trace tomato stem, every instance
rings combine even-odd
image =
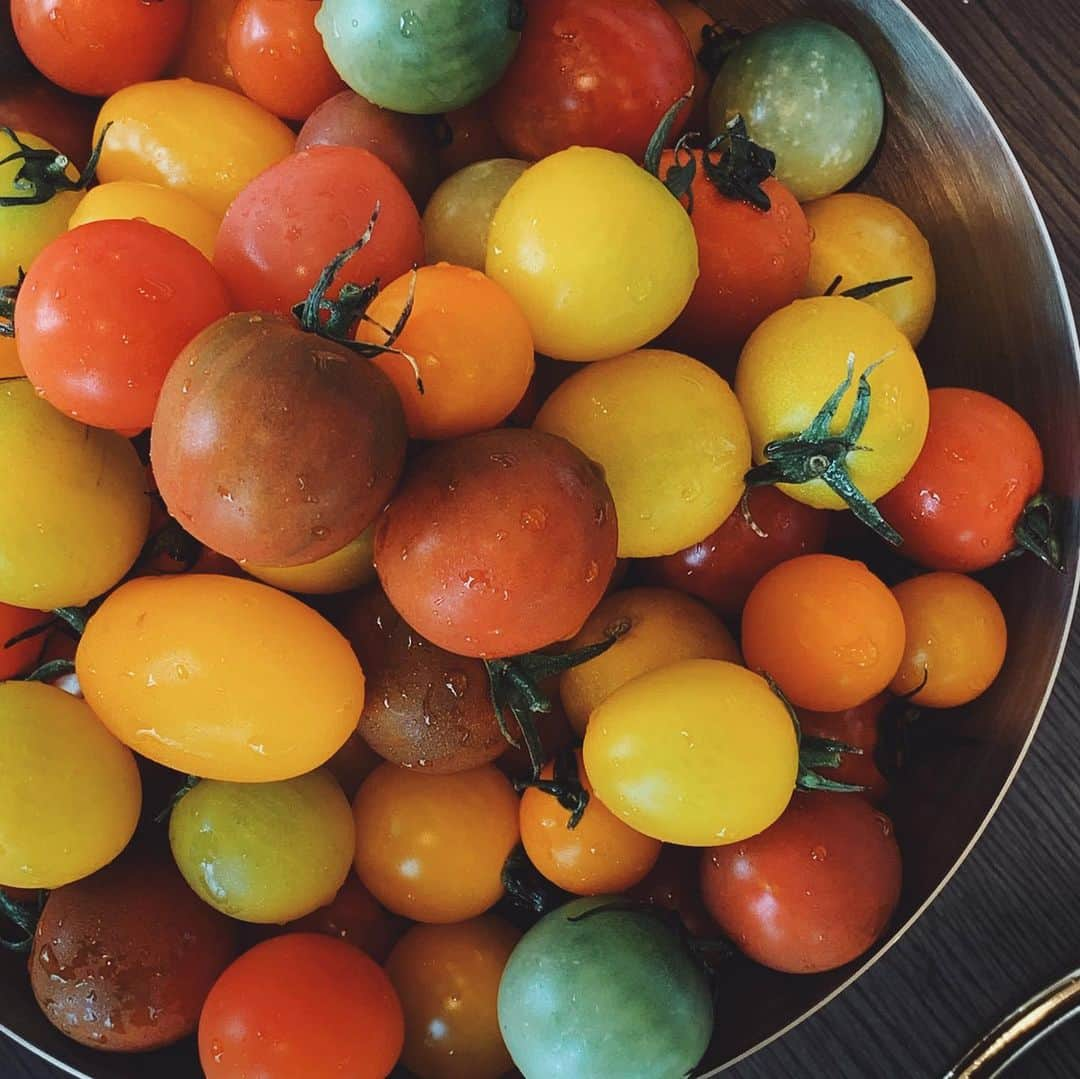
[[[731,27],[725,27],[715,22],[703,26],[701,32],[702,43],[696,54],[699,63],[714,79],[728,56],[745,34]]]
[[[22,953],[29,951],[44,902],[45,892],[39,891],[36,909],[24,904],[16,902],[0,889],[0,912],[26,935],[22,940],[12,941],[0,936],[0,947],[13,952]]]
[[[18,644],[47,632],[55,625],[56,621],[55,615],[48,618],[44,621],[21,632],[12,637],[5,642],[2,647],[5,649],[13,647]]]
[[[1018,546],[1017,551],[1029,551],[1051,568],[1063,573],[1065,568],[1062,556],[1062,547],[1057,522],[1057,504],[1055,499],[1044,493],[1039,493],[1028,502],[1014,529],[1014,537]]]
[[[501,881],[508,900],[515,907],[540,917],[564,904],[571,897],[540,874],[527,857],[522,846],[518,845],[507,858],[501,873]]]
[[[868,282],[858,286],[854,286],[839,293],[841,296],[858,300],[865,299],[885,290],[913,280],[912,275],[904,275],[891,278]],[[823,296],[832,296],[843,280],[842,275],[837,275],[824,292]]]
[[[749,487],[780,484],[802,484],[819,479],[844,500],[856,518],[893,546],[899,546],[903,539],[856,486],[847,471],[846,460],[850,453],[868,449],[857,444],[869,416],[871,400],[870,374],[890,356],[891,351],[867,367],[859,376],[856,398],[846,427],[834,435],[829,430],[841,401],[852,384],[855,355],[849,352],[845,378],[826,401],[807,429],[801,433],[770,442],[764,447],[765,463],[750,468],[744,479]]]
[[[59,151],[48,149],[36,149],[21,141],[10,127],[0,125],[0,133],[9,137],[19,149],[0,160],[0,166],[17,160],[23,162],[14,178],[14,186],[20,190],[27,190],[28,194],[0,196],[0,207],[37,205],[46,203],[59,193],[84,190],[93,182],[105,139],[112,122],[106,124],[93,148],[86,167],[74,181],[65,174],[71,160]]]
[[[25,681],[44,682],[51,682],[58,678],[75,672],[75,665],[72,660],[65,658],[57,658],[40,665],[21,679]]]
[[[187,794],[200,782],[200,777],[188,774],[184,781],[176,790],[170,798],[167,804],[153,819],[155,823],[162,824],[168,819],[176,806],[182,799]]]
[[[85,630],[89,614],[88,608],[72,606],[53,609],[53,614],[70,628],[77,637],[81,637]]]
[[[776,154],[750,140],[742,115],[736,115],[728,121],[723,132],[716,136],[702,151],[702,166],[706,176],[716,189],[728,197],[746,202],[757,209],[767,212],[771,209],[771,200],[760,185],[774,174],[776,162]]]
[[[571,812],[567,824],[567,829],[572,830],[580,823],[589,802],[590,796],[579,780],[575,750],[571,747],[566,747],[558,753],[555,759],[552,780],[545,780],[536,777],[515,782],[515,787],[519,792],[527,788],[534,788],[555,798],[563,808]]]

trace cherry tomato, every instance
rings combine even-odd
[[[318,106],[344,88],[344,84],[331,65],[314,22],[319,6],[318,0],[240,0],[231,15],[226,41],[227,58],[237,81],[245,94],[272,113],[287,119],[304,120]]]
[[[181,78],[136,84],[114,94],[103,104],[95,129],[95,138],[100,138],[107,123],[113,125],[106,138],[97,173],[99,181],[132,180],[156,183],[181,191],[220,218],[238,193],[255,177],[293,151],[294,133],[276,117],[241,95],[220,87]]]
[[[820,767],[814,770],[826,778],[838,782],[867,787],[866,797],[875,804],[880,803],[888,789],[888,781],[877,767],[875,756],[879,741],[879,724],[881,716],[890,698],[887,694],[880,694],[862,704],[841,712],[827,713],[799,709],[799,720],[803,734],[838,741],[861,750],[861,754],[843,753],[838,768]]]
[[[708,367],[686,355],[657,349],[644,349],[582,368],[555,390],[539,412],[533,427],[565,438],[602,467],[619,515],[619,557],[646,557],[670,554],[706,537],[732,513],[744,490],[743,477],[750,463],[750,442],[740,405],[728,384]]]
[[[451,654],[425,640],[403,621],[377,586],[358,596],[340,623],[364,669],[366,681],[365,704],[358,723],[358,732],[380,756],[398,765],[436,773],[458,772],[491,762],[507,748],[492,704],[490,680],[481,661]]]
[[[182,37],[189,12],[189,0],[160,0],[132,5],[124,0],[11,0],[11,14],[19,44],[38,70],[60,87],[78,94],[102,97],[133,84],[156,78],[165,68]]]
[[[709,913],[745,954],[763,965],[788,973],[814,973],[848,964],[869,949],[885,929],[899,898],[901,879],[900,855],[889,818],[858,796],[820,792],[798,792],[782,818],[764,832],[741,843],[708,849],[702,859],[702,894]]]
[[[88,878],[52,891],[37,924],[30,960],[30,981],[36,999],[49,1021],[71,1039],[95,1048],[124,1052],[147,1051],[167,1046],[196,1032],[202,1006],[213,984],[237,954],[236,926],[195,897],[166,855],[137,848]]]
[[[812,234],[810,265],[803,296],[823,295],[830,287],[841,290],[907,275],[913,279],[876,292],[864,301],[889,316],[915,347],[922,340],[932,318],[936,293],[935,269],[928,243],[913,221],[899,208],[879,197],[846,191],[809,203],[804,209]]]
[[[570,828],[571,813],[553,795],[536,788],[526,788],[520,803],[521,842],[529,859],[539,872],[558,887],[578,895],[618,894],[640,882],[655,864],[661,849],[659,841],[635,831],[609,811],[595,795],[584,768],[580,751],[573,750],[576,776],[589,798],[583,814],[574,826]],[[556,764],[550,761],[539,777],[550,782],[556,775]]]
[[[105,729],[85,702],[53,687],[34,682],[10,681],[0,683],[0,731],[5,749],[0,761],[0,885],[30,888],[56,888],[89,875],[115,858],[130,840],[138,820],[141,803],[141,784],[133,755]]]
[[[227,212],[217,239],[214,262],[241,308],[290,315],[293,306],[305,299],[325,265],[363,234],[377,202],[382,209],[369,243],[342,268],[329,295],[336,296],[342,284],[368,285],[376,279],[391,281],[422,260],[422,235],[419,216],[406,190],[388,166],[370,152],[353,147],[319,146],[293,154],[265,171],[239,194]]]
[[[699,880],[700,850],[664,844],[654,867],[646,877],[627,893],[630,897],[659,910],[673,912],[678,915],[686,931],[693,937],[715,938],[718,934],[715,924],[705,909],[701,898]]]
[[[653,133],[665,112],[694,86],[694,56],[678,23],[654,0],[595,0],[585,6],[573,0],[531,0],[520,48],[493,95],[493,113],[498,134],[517,156],[535,160],[574,146],[604,147],[640,160]],[[677,136],[681,122],[671,132]]]
[[[326,763],[326,769],[333,774],[351,802],[362,782],[384,761],[365,741],[358,730],[354,730],[344,744]]]
[[[491,95],[487,94],[460,109],[450,111],[441,118],[438,160],[440,175],[445,178],[476,162],[507,156],[509,152],[496,132],[491,114]]]
[[[502,895],[501,871],[519,837],[518,800],[508,779],[491,764],[449,775],[424,775],[386,763],[374,771],[359,788],[353,807],[356,826],[356,872],[363,884],[387,909],[417,921],[440,924],[472,918],[487,911]]]
[[[380,106],[411,114],[439,114],[469,104],[498,80],[518,45],[521,13],[507,0],[323,0],[316,22],[333,65],[354,90]]]
[[[205,779],[185,794],[172,809],[168,835],[175,861],[191,889],[211,907],[240,920],[261,923],[283,923],[311,913],[331,902],[343,885],[351,866],[355,842],[353,821],[348,802],[334,778],[322,769],[284,781],[227,783]]]
[[[697,246],[689,216],[658,180],[628,158],[604,149],[576,147],[554,154],[528,169],[512,186],[495,211],[488,236],[485,271],[517,300],[530,324],[537,350],[558,359],[586,361],[613,357],[640,347],[667,328],[686,304],[698,273]]]
[[[792,193],[775,178],[767,178],[759,187],[771,204],[765,211],[722,192],[706,174],[701,150],[680,151],[680,162],[689,152],[696,164],[688,208],[698,247],[700,273],[687,304],[664,337],[672,346],[698,357],[726,359],[746,341],[753,329],[769,315],[801,296],[810,262],[810,230],[803,212]],[[660,177],[664,177],[676,161],[671,150],[660,156]]]
[[[470,436],[440,445],[418,459],[379,522],[375,546],[376,569],[390,601],[411,627],[442,648],[464,655],[487,657],[521,654],[575,634],[603,594],[616,562],[617,525],[611,496],[598,468],[565,440],[533,431],[502,429]]]
[[[528,166],[527,162],[509,158],[497,158],[473,163],[443,181],[432,196],[425,209],[422,220],[427,262],[434,263],[443,261],[483,271],[485,265],[488,233],[494,213],[505,194]]]
[[[820,552],[826,543],[827,515],[793,500],[773,487],[757,487],[747,490],[745,506],[737,506],[722,525],[703,540],[671,555],[651,560],[646,566],[646,577],[658,584],[701,598],[726,618],[738,618],[753,587],[767,571],[783,562],[800,555]]]
[[[777,156],[777,176],[801,202],[831,194],[855,178],[869,161],[880,138],[884,113],[883,92],[872,62],[856,40],[832,25],[811,19],[788,19],[742,37],[725,59],[713,87],[710,100],[710,127],[713,134],[719,133],[734,115],[744,116],[752,139],[772,150]]]
[[[827,430],[833,435],[844,433],[856,400],[860,378],[865,374],[870,392],[868,417],[858,437],[837,454],[837,462],[867,501],[874,502],[898,484],[916,460],[925,440],[929,414],[928,396],[922,370],[908,340],[885,315],[859,300],[835,296],[796,301],[771,315],[754,331],[741,353],[734,386],[749,427],[756,463],[766,461],[765,446],[806,431],[829,399],[850,375],[851,381]],[[780,488],[792,498],[818,508],[844,509],[848,503],[808,466],[803,482],[783,483]],[[814,446],[802,464],[822,454],[819,446]]]
[[[31,132],[63,152],[78,170],[86,165],[92,144],[92,135],[97,112],[98,102],[65,92],[39,75],[6,83],[0,81],[0,124],[18,132]]]
[[[237,313],[215,323],[189,343],[171,369],[162,387],[151,434],[151,456],[160,491],[170,512],[194,537],[236,561],[275,566],[303,566],[340,550],[364,531],[391,495],[404,465],[406,433],[401,404],[392,383],[380,370],[339,344],[302,331],[291,317]]]
[[[176,75],[238,92],[240,88],[228,59],[226,42],[229,24],[238,0],[191,0],[191,12],[172,71]]]
[[[965,704],[979,696],[994,682],[1005,660],[1007,640],[1006,622],[997,601],[984,586],[963,574],[938,572],[915,577],[894,587],[893,592],[902,612],[906,630],[906,641],[902,661],[890,688],[895,694],[907,696],[914,705],[944,709]]]
[[[86,193],[69,220],[70,229],[95,221],[138,218],[166,230],[183,239],[196,248],[208,259],[212,259],[218,224],[217,218],[209,211],[178,190],[140,181],[116,181],[96,186]]]
[[[184,773],[239,782],[264,782],[298,776],[325,762],[350,734],[363,704],[364,677],[348,643],[319,614],[290,596],[256,582],[206,573],[133,579],[112,593],[90,619],[76,654],[77,673],[87,699],[104,725],[144,756]]]
[[[211,989],[200,1018],[198,1035],[200,1063],[208,1079],[235,1079],[239,1076],[348,1076],[352,1079],[383,1079],[394,1067],[402,1048],[404,1034],[401,1004],[387,976],[372,959],[346,942],[315,934],[288,934],[260,943],[231,964]]]
[[[1043,484],[1043,454],[1036,435],[1024,418],[1004,402],[974,390],[943,388],[930,391],[930,424],[924,448],[906,476],[880,503],[881,511],[894,519],[905,540],[900,551],[907,557],[931,569],[971,572],[996,564],[1017,546],[1017,529],[1022,526],[1025,507]]]
[[[567,646],[570,651],[600,640],[623,620],[629,627],[606,652],[561,674],[559,689],[563,705],[577,734],[583,737],[591,712],[618,688],[643,673],[686,659],[718,659],[740,662],[739,650],[730,633],[716,615],[691,597],[670,590],[654,588],[633,588],[614,592],[605,597],[591,614],[580,632]]]
[[[859,706],[884,690],[893,679],[904,653],[904,620],[898,603],[885,585],[860,562],[823,554],[794,558],[767,572],[750,593],[742,615],[742,646],[748,667],[768,673],[795,706],[823,712],[836,712]]]
[[[296,150],[304,150],[316,145],[350,146],[368,150],[390,167],[402,182],[417,205],[423,205],[437,183],[436,143],[433,125],[427,119],[398,113],[376,106],[351,90],[343,90],[318,106],[306,120],[297,139]]]
[[[86,424],[118,430],[140,430],[150,424],[165,375],[187,342],[205,327],[228,313],[231,299],[209,261],[187,242],[157,226],[138,220],[95,221],[64,234],[48,246],[33,263],[20,290],[14,310],[21,363],[37,391],[55,407]]]
[[[50,615],[46,612],[0,603],[0,681],[14,678],[32,668],[41,654],[45,643],[46,633],[40,633],[16,644],[9,643],[12,639],[28,630],[41,626],[49,621]]]
[[[521,934],[514,928],[491,915],[452,925],[421,925],[411,928],[394,949],[385,969],[401,1000],[405,1017],[405,1042],[401,1063],[420,1079],[498,1079],[514,1066],[500,1034],[497,1012],[498,987],[502,972]]]
[[[593,711],[586,731],[583,752],[586,772],[600,801],[631,828],[666,842],[694,846],[736,842],[765,829],[781,814],[790,799],[799,765],[795,731],[787,708],[762,677],[735,664],[721,660],[697,659],[677,662],[639,676],[615,691]]]
[[[393,344],[415,360],[423,383],[423,394],[410,364],[402,357],[386,353],[374,357],[374,362],[393,380],[404,407],[410,438],[440,440],[479,432],[498,425],[512,410],[527,389],[534,368],[533,345],[528,323],[512,297],[478,270],[441,263],[400,277],[379,293],[366,311],[372,321],[361,321],[356,339],[377,344],[388,344],[390,336],[383,327],[392,327],[403,313],[411,294],[414,304],[404,328]]]
[[[11,477],[18,477],[18,483],[0,484],[0,595],[0,602],[45,609],[83,604],[115,585],[133,564],[146,538],[149,513],[143,468],[131,443],[112,432],[90,429],[62,415],[34,393],[28,381],[18,380],[0,384],[0,459]]]
[[[310,595],[331,594],[348,591],[370,584],[376,577],[373,563],[374,525],[367,528],[355,539],[339,550],[313,562],[295,566],[277,567],[245,563],[245,572],[284,591]]]

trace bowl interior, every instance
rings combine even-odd
[[[894,200],[912,216],[930,240],[938,273],[937,314],[919,351],[930,386],[968,385],[1005,398],[1032,423],[1043,444],[1047,466],[1046,488],[1066,499],[1061,525],[1069,570],[1058,576],[1029,557],[1013,560],[983,576],[1004,606],[1011,638],[1005,668],[990,691],[969,708],[933,718],[940,738],[916,757],[890,805],[904,853],[905,887],[893,929],[870,955],[845,969],[808,977],[781,976],[738,960],[725,969],[721,987],[724,1009],[705,1063],[717,1068],[768,1040],[821,1004],[887,948],[948,878],[1003,794],[1035,728],[1056,669],[1072,609],[1078,542],[1077,487],[1080,482],[1080,447],[1072,433],[1080,405],[1075,332],[1057,264],[1031,195],[998,129],[970,87],[926,31],[897,0],[724,0],[707,4],[724,22],[748,30],[793,13],[820,17],[852,33],[869,52],[881,76],[888,102],[885,138],[868,175],[854,186]],[[77,1074],[125,1079],[154,1074],[161,1079],[199,1074],[191,1044],[136,1058],[87,1051],[63,1038],[43,1019],[30,994],[22,957],[0,956],[0,1023],[8,1032]]]

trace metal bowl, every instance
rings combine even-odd
[[[738,960],[725,969],[724,1010],[705,1062],[716,1070],[779,1036],[839,992],[888,949],[927,906],[962,861],[998,806],[1034,734],[1061,659],[1076,592],[1080,443],[1074,434],[1080,410],[1080,360],[1069,302],[1046,229],[1016,160],[971,86],[922,24],[896,0],[726,0],[712,6],[726,21],[748,30],[791,14],[813,15],[842,27],[863,44],[878,68],[888,100],[885,140],[861,189],[883,195],[903,207],[927,233],[936,260],[939,290],[935,320],[919,351],[930,385],[969,385],[1002,397],[1028,418],[1042,439],[1047,465],[1046,488],[1066,498],[1062,527],[1069,569],[1058,576],[1030,557],[1013,560],[984,575],[1006,612],[1010,636],[1006,667],[990,691],[967,709],[934,717],[940,739],[916,761],[897,788],[892,810],[905,857],[905,889],[892,930],[866,957],[842,970],[811,976],[783,976]],[[28,986],[22,957],[0,956],[0,1029],[72,1074],[110,1079],[189,1079],[200,1074],[192,1044],[141,1056],[106,1055],[81,1048],[55,1031],[39,1012]]]

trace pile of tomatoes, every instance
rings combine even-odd
[[[971,576],[1024,549],[1058,564],[1038,437],[1010,406],[974,389],[928,388],[916,351],[934,312],[935,276],[928,242],[901,208],[846,188],[869,166],[886,109],[874,66],[856,40],[824,23],[796,19],[742,35],[684,0],[10,0],[0,21],[0,685],[0,872],[8,945],[28,950],[30,982],[45,1016],[71,1039],[109,1051],[153,1050],[194,1034],[208,1077],[385,1077],[399,1064],[421,1079],[569,1076],[656,1079],[688,1073],[705,1053],[715,1021],[708,963],[719,940],[779,972],[814,973],[854,962],[884,933],[901,894],[901,858],[886,806],[892,771],[880,746],[883,717],[965,705],[990,687],[1006,658],[1006,622],[990,590]]]

